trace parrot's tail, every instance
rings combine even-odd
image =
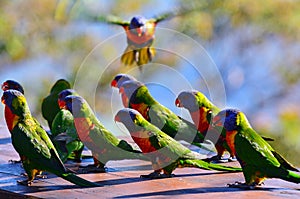
[[[135,49],[130,46],[127,46],[127,47],[124,52],[121,58],[121,62],[126,66],[129,65],[127,66],[134,65],[132,64],[136,61],[136,57],[137,51]]]
[[[155,55],[155,49],[151,47],[143,47],[145,48],[140,48],[138,51],[137,65],[140,66],[146,64],[151,61],[152,61],[152,59]]]
[[[290,171],[288,169],[288,175],[283,175],[285,176],[280,178],[282,179],[290,182],[296,183],[300,183],[300,174],[298,173],[294,173],[296,172]]]
[[[180,164],[179,167],[190,167],[199,168],[207,170],[227,171],[232,172],[241,172],[242,170],[242,168],[235,167],[231,167],[222,165],[215,164],[206,162],[202,160],[193,160],[187,159],[185,160],[180,160]]]
[[[96,183],[92,182],[89,181],[79,177],[72,173],[65,173],[59,176],[66,180],[72,183],[82,187],[99,187],[100,185]]]

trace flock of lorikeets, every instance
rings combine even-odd
[[[230,187],[251,188],[262,184],[265,178],[278,178],[296,183],[300,183],[300,176],[297,169],[288,162],[269,145],[267,141],[274,141],[270,138],[264,138],[252,129],[246,117],[241,111],[234,109],[221,110],[210,102],[200,91],[182,91],[175,100],[175,106],[186,108],[190,113],[193,123],[186,120],[175,114],[152,97],[146,85],[127,74],[117,74],[110,85],[118,89],[125,108],[118,111],[114,120],[123,123],[128,130],[134,142],[138,145],[139,150],[124,140],[120,140],[111,132],[105,128],[97,118],[87,102],[76,92],[66,80],[60,79],[52,87],[49,95],[42,100],[42,115],[47,121],[50,129],[48,133],[31,114],[25,96],[23,87],[17,82],[12,80],[5,81],[2,85],[3,94],[2,101],[5,106],[5,117],[8,128],[11,134],[12,143],[19,156],[27,176],[26,180],[18,182],[24,185],[30,185],[36,177],[42,177],[42,171],[48,171],[79,186],[92,187],[101,185],[78,177],[75,173],[64,166],[64,162],[70,159],[77,162],[81,161],[84,145],[92,152],[93,164],[82,167],[83,172],[105,172],[105,164],[111,160],[138,159],[151,162],[154,171],[147,175],[140,175],[144,178],[165,178],[173,176],[172,172],[177,168],[190,167],[211,170],[234,172],[242,171],[245,178],[245,183],[236,182]],[[217,156],[208,157],[207,147],[203,143],[208,139],[214,140]],[[230,155],[227,161],[239,161],[241,168],[226,166],[218,163],[226,161],[223,155],[226,150]],[[181,139],[197,147],[202,148],[203,154],[191,150],[180,143]]]
[[[266,178],[277,178],[296,183],[300,183],[300,171],[288,162],[267,143],[274,140],[262,136],[252,129],[244,113],[235,109],[221,110],[208,100],[206,96],[199,91],[182,91],[175,100],[175,106],[186,108],[190,113],[193,123],[175,114],[152,97],[146,85],[127,74],[117,74],[111,82],[111,86],[119,90],[124,108],[116,113],[114,120],[123,123],[128,130],[134,142],[138,145],[139,150],[124,140],[120,140],[99,121],[87,102],[75,90],[71,89],[70,83],[63,79],[58,80],[51,89],[49,95],[42,101],[42,115],[47,120],[50,131],[48,133],[31,114],[25,96],[23,87],[17,81],[7,80],[2,85],[3,94],[2,102],[5,106],[5,117],[8,128],[11,134],[12,143],[19,156],[26,173],[27,179],[18,183],[25,185],[30,185],[36,177],[42,177],[42,171],[48,171],[79,186],[92,187],[101,185],[78,177],[75,172],[65,167],[64,164],[69,158],[76,162],[81,162],[84,145],[92,152],[93,164],[81,168],[85,172],[105,172],[105,164],[111,160],[136,159],[150,161],[154,171],[147,175],[140,175],[144,178],[167,178],[173,176],[172,172],[177,168],[190,167],[211,170],[234,172],[244,172],[245,183],[236,182],[230,187],[251,188],[261,185]],[[171,15],[166,15],[148,21],[139,16],[135,17],[129,22],[122,22],[112,19],[110,23],[122,25],[126,31],[128,46],[120,60],[125,64],[131,66],[134,62],[139,66],[148,63],[154,55],[154,51],[151,47],[154,38],[155,24]],[[225,161],[224,154],[227,150],[230,155],[227,161],[239,161],[241,168],[226,166],[218,163]],[[211,157],[207,155],[211,149],[207,147],[207,140],[212,140],[218,155]],[[182,140],[200,148],[205,154],[193,151],[181,144]]]

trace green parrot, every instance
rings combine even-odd
[[[59,79],[53,86],[50,91],[50,93],[48,96],[43,99],[41,107],[42,111],[42,116],[47,120],[50,130],[52,130],[52,123],[56,115],[60,110],[59,106],[58,105],[58,94],[63,90],[72,88],[69,82],[63,79]]]
[[[24,89],[21,84],[14,80],[6,80],[2,85],[2,90],[5,91],[11,89],[16,90],[20,92],[24,95]],[[21,159],[19,160],[9,160],[9,162],[14,163],[21,163]],[[37,176],[38,177],[44,178],[43,177],[42,172],[41,170]],[[37,121],[35,117],[32,117],[32,118],[35,122],[36,124],[41,125]],[[21,174],[24,175],[26,174]]]
[[[176,106],[186,108],[189,112],[194,123],[197,127],[200,132],[204,133],[204,136],[208,137],[212,136],[211,140],[216,140],[215,146],[217,151],[217,156],[210,158],[213,160],[218,160],[222,162],[222,157],[226,149],[230,153],[230,157],[227,161],[236,161],[235,154],[232,152],[225,139],[226,134],[222,127],[211,126],[211,120],[216,114],[220,112],[220,109],[211,102],[209,100],[204,94],[199,91],[194,90],[192,91],[184,91],[179,94],[175,101]],[[271,138],[263,137],[266,141],[275,141]],[[217,137],[217,139],[213,137]]]
[[[206,156],[192,151],[181,144],[163,132],[158,128],[150,123],[137,111],[133,109],[126,108],[121,110],[117,113],[115,117],[115,121],[123,123],[130,133],[133,139],[138,145],[141,149],[144,154],[151,160],[154,172],[147,175],[143,175],[140,177],[151,178],[156,178],[173,177],[172,173],[176,168],[191,167],[199,168],[209,170],[227,171],[234,172],[241,171],[241,168],[227,167],[226,166],[208,163],[200,159],[206,158]]]
[[[123,82],[119,90],[121,94],[123,104],[125,108],[131,108],[136,110],[140,112],[145,119],[153,124],[159,128],[164,132],[173,138],[177,140],[183,140],[187,142],[211,152],[212,151],[203,145],[204,137],[202,133],[198,131],[195,125],[188,121],[178,116],[170,110],[155,100],[151,95],[148,89],[145,85],[138,81],[130,80]]]
[[[65,104],[64,101],[65,97],[72,95],[78,95],[75,90],[71,89],[67,89],[62,91],[58,94],[58,103],[61,110],[57,114],[54,119],[52,123],[52,131],[51,133],[52,141],[56,148],[60,157],[63,162],[67,161],[67,158],[72,159],[76,162],[81,162],[81,155],[84,148],[84,144],[80,141],[74,124],[74,120],[73,116],[69,111],[64,109]]]
[[[213,137],[210,139],[215,140],[215,146],[218,154],[210,159],[223,162],[222,158],[226,150],[230,153],[230,157],[228,161],[236,161],[235,155],[230,149],[225,139],[225,131],[223,131],[221,127],[213,127],[210,125],[213,117],[215,115],[221,110],[213,104],[204,94],[199,91],[194,90],[192,91],[184,91],[179,94],[175,101],[176,106],[186,108],[189,112],[193,121],[197,128],[204,136],[209,137]]]
[[[122,26],[124,28],[127,38],[127,47],[124,52],[121,58],[121,64],[132,66],[135,62],[139,66],[146,64],[151,61],[155,55],[155,49],[151,47],[153,43],[155,37],[155,33],[156,25],[160,22],[168,18],[175,16],[175,12],[170,12],[151,19],[147,19],[144,17],[139,15],[135,16],[129,21],[125,21],[115,16],[101,16],[96,19],[99,21],[101,21],[116,25]]]
[[[244,113],[235,109],[227,109],[218,113],[213,120],[213,125],[225,127],[226,133],[226,140],[229,146],[236,156],[243,170],[245,181],[245,183],[237,182],[228,186],[232,187],[247,188],[253,189],[258,185],[261,185],[266,178],[279,178],[291,182],[300,183],[300,174],[293,171],[300,171],[288,162],[267,143],[251,126]]]
[[[148,160],[139,150],[135,150],[131,145],[124,140],[121,140],[116,137],[108,130],[104,127],[96,117],[88,104],[82,97],[78,96],[67,96],[65,99],[65,109],[69,110],[73,115],[74,119],[74,123],[76,128],[79,139],[83,142],[86,147],[91,150],[94,160],[94,164],[87,166],[85,172],[105,172],[105,165],[108,161],[112,160],[135,159]]]
[[[80,186],[90,187],[99,186],[95,183],[82,179],[66,169],[61,161],[54,146],[45,130],[33,119],[25,98],[23,94],[16,90],[8,90],[3,93],[1,100],[5,107],[5,117],[8,128],[11,134],[12,144],[13,146],[20,156],[22,161],[23,166],[27,174],[27,180],[21,181],[17,181],[21,184],[26,185],[31,185],[36,175],[41,171],[48,171],[68,181]]]

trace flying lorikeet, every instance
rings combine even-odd
[[[63,79],[59,79],[53,86],[50,91],[50,94],[46,97],[43,99],[42,104],[42,108],[41,106],[42,112],[42,116],[47,120],[50,130],[52,130],[52,123],[56,115],[60,110],[59,106],[58,105],[58,94],[63,90],[72,88],[69,82]]]
[[[111,82],[111,86],[113,87],[120,88],[121,85],[126,81],[131,80],[135,80],[136,82],[136,79],[134,77],[127,74],[117,74]]]
[[[300,183],[300,174],[293,171],[300,171],[288,162],[267,143],[251,126],[244,113],[238,110],[232,109],[227,109],[218,113],[213,120],[213,125],[225,127],[226,133],[226,140],[229,146],[236,156],[243,170],[245,181],[245,183],[237,182],[228,186],[234,187],[247,188],[254,188],[258,185],[261,185],[266,178],[279,178],[291,182]]]
[[[12,144],[15,149],[19,154],[21,158],[23,166],[27,174],[28,180],[18,182],[24,185],[31,185],[36,175],[42,171],[48,171],[68,181],[80,186],[100,186],[95,183],[83,179],[75,175],[71,172],[67,170],[61,161],[54,146],[45,130],[33,120],[26,100],[23,94],[16,90],[8,90],[3,93],[1,100],[5,106],[5,117],[8,128],[11,134]]]
[[[121,62],[126,65],[133,65],[135,62],[139,66],[146,64],[151,61],[155,55],[155,49],[151,47],[153,43],[155,36],[155,30],[158,23],[164,20],[175,16],[179,14],[178,12],[169,12],[154,18],[148,19],[144,17],[139,15],[135,16],[129,21],[125,21],[115,16],[101,16],[96,19],[99,21],[103,21],[112,24],[118,25],[123,27],[125,31],[127,38],[127,47],[124,52],[121,58]]]
[[[151,160],[154,172],[148,175],[143,175],[140,177],[153,178],[157,178],[172,177],[172,172],[177,168],[188,167],[192,167],[204,169],[208,170],[229,171],[234,172],[241,171],[241,168],[227,167],[222,165],[218,165],[206,162],[200,159],[206,158],[206,155],[201,155],[197,153],[190,150],[163,132],[158,128],[150,123],[137,111],[133,109],[126,108],[121,110],[117,113],[115,117],[115,121],[122,122],[130,133],[133,139],[138,145],[146,156]]]
[[[121,94],[123,104],[125,108],[131,108],[136,110],[141,113],[144,118],[151,123],[159,128],[164,132],[173,138],[177,140],[183,140],[194,145],[207,150],[207,147],[203,146],[202,143],[204,140],[204,136],[197,129],[194,124],[178,116],[170,110],[155,100],[151,95],[148,89],[145,85],[138,81],[128,80],[122,84],[119,90]]]
[[[65,108],[73,114],[75,126],[79,137],[86,147],[91,150],[94,160],[94,164],[90,165],[86,168],[86,172],[106,172],[104,167],[107,162],[111,160],[136,159],[148,160],[139,150],[135,150],[131,145],[124,140],[121,140],[116,137],[108,130],[104,127],[96,117],[88,104],[82,97],[78,96],[67,96],[65,99]]]
[[[220,112],[220,109],[211,102],[204,94],[199,91],[193,90],[195,91],[184,91],[180,93],[175,101],[176,106],[186,108],[190,113],[192,119],[194,123],[197,127],[200,132],[205,134],[203,135],[209,138],[206,139],[211,139],[208,137],[217,137],[215,145],[218,153],[217,156],[212,158],[212,159],[216,158],[217,160],[221,160],[223,155],[226,149],[230,153],[230,157],[228,160],[232,161],[236,159],[234,154],[231,150],[226,141],[225,136],[225,132],[222,127],[212,127],[211,122],[212,118],[218,113]],[[274,141],[272,138],[262,137],[267,141]]]
[[[73,95],[78,95],[75,90],[71,89],[66,89],[59,93],[58,98],[58,103],[61,110],[58,112],[53,121],[51,135],[52,141],[55,146],[62,161],[65,162],[68,158],[72,159],[77,162],[81,162],[81,155],[84,148],[84,144],[80,141],[74,124],[74,119],[72,114],[67,110],[63,109],[65,106],[64,100],[66,96]]]
[[[229,151],[230,157],[228,160],[232,161],[235,160],[235,155],[229,148],[225,139],[225,131],[222,131],[222,128],[214,127],[210,126],[213,116],[217,114],[221,110],[211,102],[209,100],[204,94],[198,91],[182,91],[178,96],[175,101],[176,106],[186,108],[189,112],[194,123],[199,131],[205,136],[210,137],[214,137],[216,150],[217,150],[217,155],[211,159],[221,160],[224,154],[225,150]]]

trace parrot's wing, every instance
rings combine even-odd
[[[236,135],[235,142],[235,147],[238,155],[240,159],[248,164],[256,165],[262,168],[270,166],[280,167],[280,162],[274,154],[274,151],[272,147],[252,129],[250,128],[249,128],[245,130],[241,130],[239,134]]]
[[[281,164],[283,166],[287,169],[294,171],[295,171],[299,172],[300,171],[296,168],[284,158],[278,153],[276,151],[272,151],[273,154]]]
[[[130,22],[129,21],[125,21],[120,18],[116,16],[110,15],[106,16],[98,16],[96,19],[97,21],[104,22],[111,24],[113,24],[123,26],[129,26]]]

